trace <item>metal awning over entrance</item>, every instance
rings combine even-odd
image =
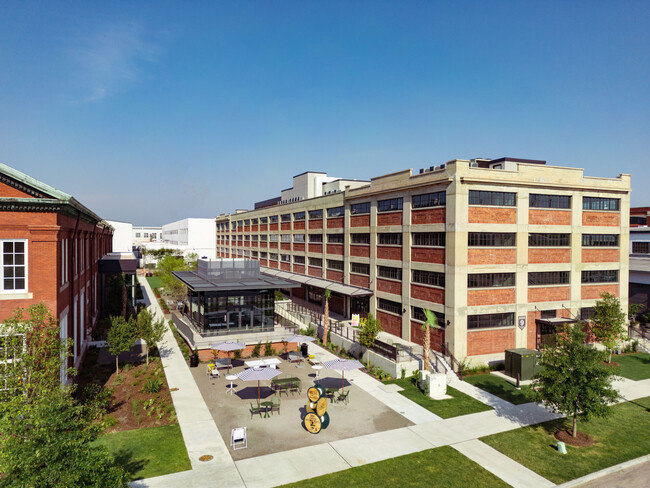
[[[371,290],[350,285],[346,285],[336,282],[321,278],[317,278],[296,273],[289,272],[267,267],[261,267],[261,272],[264,274],[291,281],[324,289],[327,289],[340,294],[352,297],[362,297],[374,295]]]
[[[555,334],[557,333],[558,329],[565,325],[579,322],[575,319],[569,318],[552,318],[542,319],[535,319],[536,329],[536,346],[539,350],[543,345],[553,344],[555,340]]]

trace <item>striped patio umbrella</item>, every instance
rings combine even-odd
[[[254,367],[245,370],[237,376],[238,378],[244,381],[258,381],[258,407],[260,404],[260,380],[268,380],[273,378],[276,376],[281,374],[281,371],[271,368]]]
[[[302,335],[298,334],[285,339],[284,340],[288,343],[296,343],[298,344],[311,342],[316,341],[316,338],[311,336]],[[302,359],[300,353],[299,354],[299,361],[300,365]]]
[[[344,386],[344,372],[347,371],[359,369],[364,367],[362,363],[357,360],[349,360],[342,358],[338,358],[336,359],[324,362],[323,364],[326,368],[334,370],[341,371],[342,375],[342,391]]]
[[[245,348],[247,344],[230,341],[225,341],[225,342],[213,344],[210,349],[228,352],[228,372],[230,369],[231,364],[230,361],[230,352],[236,350],[241,350]]]

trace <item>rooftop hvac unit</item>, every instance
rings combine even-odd
[[[438,166],[436,166],[436,170],[441,170],[446,168],[446,164],[444,163]]]
[[[434,166],[430,166],[429,169],[429,171],[433,171],[437,168]]]
[[[479,166],[478,162],[474,161],[472,161],[469,163],[469,167],[479,167]]]

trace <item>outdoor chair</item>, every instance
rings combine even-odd
[[[337,402],[345,402],[347,405],[349,402],[349,396],[350,390],[349,390],[344,393],[339,393],[337,397]]]
[[[231,440],[230,444],[233,448],[235,450],[243,448],[247,448],[247,436],[246,427],[241,427],[239,428],[233,428],[231,431]]]
[[[251,403],[250,402],[250,407],[251,419],[252,419],[254,414],[259,414],[260,416],[260,418],[262,418],[263,408],[259,406],[255,406]]]
[[[215,364],[208,364],[207,367],[207,375],[213,378],[214,377],[220,377],[220,374]]]
[[[273,413],[273,410],[277,410],[278,414],[280,414],[280,403],[281,403],[280,399],[278,395],[274,395],[272,399],[272,403],[273,403],[271,410]]]
[[[338,394],[339,390],[338,388],[327,388],[326,391],[326,397],[330,398],[330,403],[335,403],[336,401],[336,395]]]

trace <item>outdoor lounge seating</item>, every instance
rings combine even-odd
[[[339,393],[336,400],[338,402],[345,402],[347,405],[349,402],[349,396],[350,390],[347,391],[343,393]]]
[[[241,449],[243,448],[247,448],[247,436],[246,427],[241,427],[237,428],[233,428],[231,431],[231,440],[230,444],[233,448],[233,450]]]
[[[326,394],[325,396],[329,398],[331,403],[335,403],[336,401],[336,396],[338,395],[339,389],[340,388],[327,388],[326,390]]]
[[[212,378],[216,377],[220,377],[220,374],[218,370],[216,365],[210,362],[207,366],[207,375]]]
[[[253,415],[258,414],[259,414],[261,419],[262,415],[264,409],[263,408],[259,406],[255,406],[251,403],[250,402],[250,406],[251,420],[253,417]]]
[[[301,380],[296,377],[289,377],[285,378],[276,378],[272,379],[271,385],[273,389],[279,392],[283,391],[288,394],[289,391],[294,392],[294,391],[301,392]]]

